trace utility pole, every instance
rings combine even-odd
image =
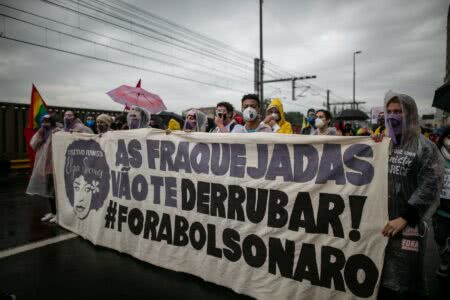
[[[259,10],[260,24],[260,48],[259,69],[259,96],[261,103],[260,107],[263,112],[264,110],[264,89],[263,85],[264,75],[264,70],[263,49],[263,0],[260,0]]]
[[[355,58],[356,54],[359,54],[363,52],[361,51],[354,51],[353,54],[353,100],[352,109],[354,109],[356,105],[355,98],[355,73],[356,75],[355,68]]]
[[[294,101],[296,97],[295,96],[295,87],[296,89],[295,83],[295,79],[292,79],[292,100]]]
[[[329,99],[330,101],[329,97],[330,95],[330,91],[331,90],[327,89],[327,101],[326,108],[327,106],[327,111],[330,111],[330,104]]]
[[[254,61],[254,92],[255,94],[259,94],[260,77],[259,73],[260,67],[260,63],[258,58],[255,58]]]
[[[287,81],[291,81],[292,83],[292,100],[295,100],[295,88],[296,90],[295,82],[298,80],[302,80],[313,79],[317,78],[315,74],[311,76],[293,77],[289,78],[285,78],[270,80],[264,81],[263,80],[261,85],[265,83],[282,82]]]

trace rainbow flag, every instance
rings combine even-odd
[[[45,102],[34,85],[33,83],[32,88],[31,99],[29,112],[29,116],[28,127],[24,127],[24,137],[26,142],[27,148],[28,156],[30,160],[30,166],[32,170],[34,166],[35,155],[35,151],[31,148],[30,143],[31,140],[36,131],[40,128],[41,124],[41,120],[44,115],[48,113],[48,110]]]
[[[28,128],[31,128],[35,130],[39,129],[41,125],[41,120],[44,115],[48,114],[48,111],[47,106],[34,84],[32,85],[31,100],[29,112],[29,117]]]

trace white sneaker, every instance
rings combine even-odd
[[[51,220],[54,216],[52,213],[48,213],[43,217],[42,216],[41,221],[44,222]]]
[[[57,223],[57,217],[58,216],[54,215],[53,216],[49,221],[49,223],[57,224],[55,223]]]

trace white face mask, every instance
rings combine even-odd
[[[315,121],[315,125],[317,128],[321,128],[325,125],[324,121],[320,118],[316,118]]]
[[[280,117],[278,113],[272,113],[271,115],[273,119],[277,121],[280,120]]]
[[[255,109],[251,107],[247,107],[243,112],[243,117],[245,122],[252,121],[256,119],[258,115],[258,113]]]

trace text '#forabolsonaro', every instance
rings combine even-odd
[[[301,243],[269,236],[268,243],[257,235],[251,234],[243,236],[236,230],[232,228],[226,228],[218,232],[215,224],[204,224],[196,221],[189,223],[188,219],[179,215],[171,215],[150,210],[142,210],[138,208],[131,208],[110,200],[106,211],[105,222],[105,228],[123,232],[126,225],[128,231],[135,235],[145,239],[160,242],[179,247],[185,247],[189,245],[197,251],[206,251],[207,255],[237,263],[242,258],[247,265],[254,268],[262,268],[267,260],[268,272],[275,275],[278,269],[281,276],[301,282],[305,280],[316,286],[334,289],[345,292],[346,288],[358,297],[369,297],[373,294],[379,274],[378,268],[368,256],[358,253],[347,258],[342,250],[333,247],[316,245],[309,243]],[[222,247],[218,247],[217,239],[221,239]],[[361,271],[364,275],[361,281]]]
[[[313,285],[341,291],[349,291],[359,297],[369,297],[373,295],[380,272],[370,257],[363,254],[346,255],[343,250],[327,245],[297,241],[271,236],[263,239],[256,234],[240,232],[231,226],[219,229],[212,220],[219,218],[242,224],[261,224],[268,228],[279,228],[302,234],[325,234],[357,244],[362,238],[359,228],[367,195],[343,195],[336,193],[318,193],[318,205],[313,205],[310,192],[300,190],[285,192],[286,183],[320,185],[331,182],[337,186],[349,184],[357,188],[368,186],[374,178],[373,151],[369,144],[353,144],[345,147],[340,144],[325,144],[316,146],[308,144],[258,144],[254,145],[215,143],[211,144],[154,140],[141,141],[134,139],[128,141],[118,140],[115,155],[115,169],[111,168],[111,192],[114,200],[110,200],[105,215],[105,228],[119,232],[128,232],[141,238],[180,247],[190,246],[197,251],[205,251],[207,255],[234,262],[242,259],[249,267],[262,268],[267,261],[268,272],[301,282],[306,281]],[[182,216],[178,210],[215,218],[208,222],[202,222]],[[266,188],[265,184],[252,188],[253,180],[264,182],[279,181],[278,188]],[[154,205],[177,209],[170,214],[153,209]],[[225,178],[242,178],[242,184],[225,184]],[[152,209],[139,208],[129,204],[136,201]],[[341,218],[345,213],[350,214],[350,218]],[[343,225],[342,219],[352,224]]]

